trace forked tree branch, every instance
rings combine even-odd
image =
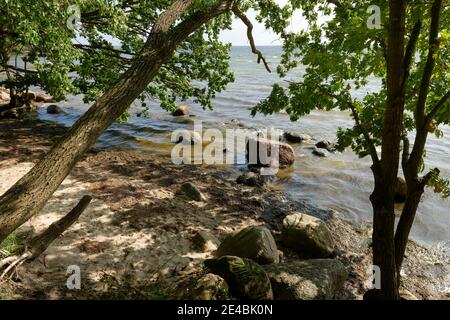
[[[252,31],[253,33],[253,25],[251,22],[243,12],[239,9],[237,5],[234,5],[232,9],[233,13],[247,26],[247,37],[250,43],[251,48],[252,52],[253,53],[258,56],[258,65],[261,61],[263,62],[266,69],[269,73],[271,73],[271,69],[270,69],[266,60],[262,53],[256,47],[253,36]]]

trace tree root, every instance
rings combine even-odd
[[[73,224],[87,207],[92,199],[92,196],[84,196],[72,210],[62,218],[53,223],[45,230],[30,240],[22,253],[12,256],[0,260],[0,270],[5,269],[0,276],[0,281],[10,274],[10,279],[18,267],[27,261],[31,261],[35,259],[43,253],[55,239],[59,236]]]

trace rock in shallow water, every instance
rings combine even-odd
[[[326,149],[324,149],[314,148],[313,152],[312,153],[317,156],[322,157],[328,157],[329,153]]]
[[[331,233],[325,223],[321,220],[312,216],[300,213],[296,213],[285,217],[283,221],[283,226],[281,238],[281,241],[283,245],[304,256],[319,258],[329,257],[334,252],[334,245]]]
[[[294,163],[295,159],[295,155],[294,150],[290,145],[283,143],[262,138],[256,139],[249,139],[246,146],[246,158],[248,163],[252,165],[256,165],[266,167],[275,166],[279,166],[279,168],[285,168],[290,166]],[[272,158],[277,158],[271,156],[272,148],[275,152],[278,148],[278,159],[275,159],[275,164]]]
[[[281,300],[324,300],[333,299],[337,290],[342,288],[348,276],[348,272],[340,261],[332,259],[317,259],[311,260],[299,261],[263,266],[271,282],[274,298]]]
[[[49,105],[47,108],[47,113],[52,114],[58,114],[63,112],[63,111],[59,106],[55,105]]]
[[[225,256],[218,259],[207,259],[204,263],[207,269],[223,278],[229,286],[230,292],[233,296],[241,299],[262,300],[273,300],[273,294],[270,281],[267,274],[261,266],[255,262],[249,259],[232,256]]]
[[[284,139],[288,142],[293,143],[300,143],[306,140],[311,140],[311,136],[310,136],[306,134],[299,133],[290,131],[291,132],[284,132],[283,135]]]
[[[328,140],[323,140],[318,142],[317,142],[315,146],[320,149],[325,149],[330,152],[334,152],[336,149],[335,144],[332,142]]]
[[[265,226],[252,226],[245,228],[233,235],[226,237],[217,250],[216,254],[218,257],[230,255],[251,259],[261,264],[278,263],[279,261],[279,253],[274,239],[270,231]]]
[[[172,112],[172,115],[175,116],[182,116],[189,115],[189,109],[187,105],[179,105],[176,110]]]

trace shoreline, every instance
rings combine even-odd
[[[276,182],[260,187],[244,187],[235,183],[238,172],[228,168],[202,165],[176,166],[167,158],[130,150],[101,150],[94,148],[89,151],[59,188],[42,212],[19,229],[19,234],[35,233],[70,210],[83,195],[91,194],[94,200],[78,221],[50,246],[38,260],[21,266],[18,271],[21,282],[9,281],[11,296],[23,299],[137,298],[152,299],[174,295],[178,285],[201,271],[201,262],[212,254],[199,252],[193,245],[192,238],[198,230],[208,231],[221,240],[227,235],[249,225],[266,225],[277,239],[283,217],[292,212],[304,212],[324,220],[331,230],[336,246],[335,258],[341,261],[350,273],[344,287],[335,296],[339,299],[361,299],[365,289],[366,271],[370,265],[370,228],[346,222],[339,212],[317,208],[309,204],[289,199],[283,189]],[[0,123],[0,194],[30,169],[66,129],[59,126],[39,121],[17,122],[3,119]],[[410,240],[404,270],[405,274],[402,286],[420,299],[450,299],[439,287],[450,270],[450,257],[442,257]],[[74,292],[65,289],[67,264],[78,264],[83,271],[82,290]],[[175,193],[185,181],[192,181],[209,199],[204,203],[197,203]],[[298,256],[281,246],[285,261],[300,260]]]

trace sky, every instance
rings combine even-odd
[[[252,10],[246,13],[247,17],[251,20],[254,27],[253,31],[253,35],[256,45],[263,46],[269,46],[273,45],[278,47],[281,43],[278,36],[269,30],[265,29],[264,25],[257,22],[255,18],[256,16],[256,12]],[[243,22],[238,19],[234,19],[232,30],[224,30],[221,35],[221,40],[225,42],[231,42],[235,46],[248,46],[249,44],[246,34],[246,27]],[[301,14],[297,13],[291,20],[289,29],[293,31],[301,29],[304,24],[301,20]],[[289,0],[276,0],[274,1],[280,5],[285,5]]]

